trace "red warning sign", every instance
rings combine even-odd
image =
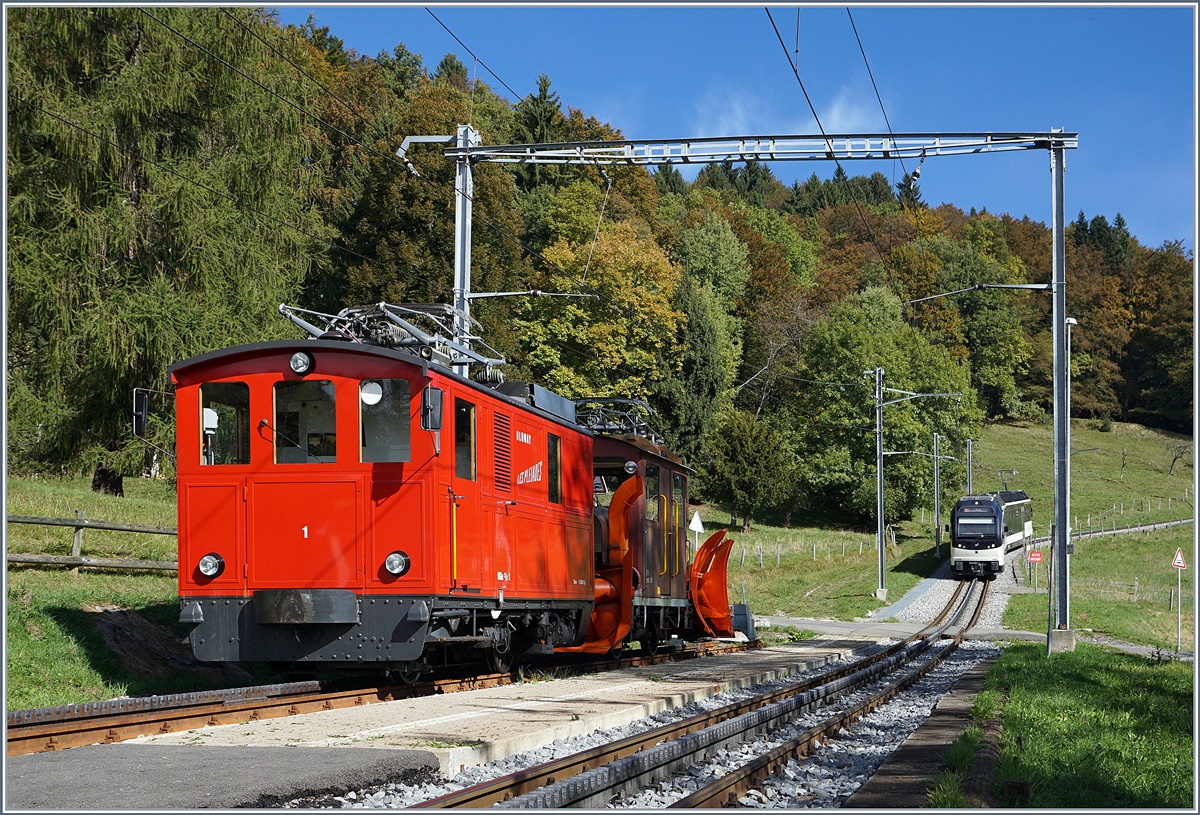
[[[1172,565],[1178,569],[1186,569],[1187,567],[1186,562],[1185,564],[1183,553],[1181,548],[1178,547]]]
[[[1029,554],[1029,562],[1033,563],[1037,563],[1042,562],[1042,551],[1030,551]]]

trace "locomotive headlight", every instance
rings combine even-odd
[[[300,351],[293,354],[289,361],[290,368],[297,374],[302,375],[306,374],[312,370],[314,366],[314,358],[307,352]]]
[[[225,563],[223,559],[219,554],[213,553],[209,553],[202,557],[198,564],[198,568],[202,575],[210,578],[215,577],[223,571]]]
[[[406,573],[409,569],[411,565],[411,561],[408,555],[400,550],[387,555],[384,564],[385,569],[391,574],[396,576],[400,576]]]
[[[632,475],[636,473],[638,469],[638,464],[634,461],[626,461],[624,465],[624,470],[627,474]]]

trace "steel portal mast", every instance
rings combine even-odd
[[[830,161],[883,160],[1035,150],[1049,151],[1052,180],[1052,231],[1053,367],[1055,474],[1053,557],[1056,580],[1055,630],[1069,630],[1067,547],[1069,539],[1069,421],[1066,398],[1067,385],[1065,323],[1064,150],[1078,148],[1078,134],[1055,129],[1048,132],[1001,132],[791,135],[723,137],[670,140],[625,140],[513,145],[482,145],[473,126],[461,125],[454,136],[407,136],[396,154],[415,172],[407,154],[413,142],[443,143],[443,155],[456,161],[456,193],[455,309],[461,312],[462,335],[454,338],[469,347],[470,239],[473,164],[482,161],[513,164],[648,165],[734,161]]]

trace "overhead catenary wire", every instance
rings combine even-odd
[[[861,53],[878,102],[887,127],[889,135],[895,137],[880,93],[872,72],[866,53],[849,8],[847,6],[846,11],[850,21],[851,26]],[[902,171],[907,173],[902,156],[898,156]]]
[[[769,8],[764,8],[781,47],[808,105],[823,139],[828,140],[828,136],[821,122],[810,97],[799,74],[798,66],[787,51],[786,46]],[[887,266],[886,261],[860,205],[852,186],[848,185],[855,208],[885,271],[890,279],[890,270]],[[849,178],[836,155],[831,154],[836,166]]]
[[[481,59],[429,8],[425,6],[425,9],[452,38],[473,57],[477,63],[481,66],[512,94],[514,98],[514,103],[522,98],[518,93],[514,90],[500,77]]]

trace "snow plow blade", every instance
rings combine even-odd
[[[587,636],[582,645],[556,648],[556,653],[607,653],[620,647],[632,627],[633,566],[633,553],[629,540],[629,515],[643,489],[642,477],[634,476],[623,483],[615,492],[610,506],[609,525],[609,566],[600,569],[595,576],[595,600]]]
[[[688,589],[698,628],[713,637],[730,638],[734,636],[732,612],[728,597],[727,578],[727,563],[734,541],[725,537],[727,530],[723,529],[711,535],[699,549],[690,568],[688,578]]]

